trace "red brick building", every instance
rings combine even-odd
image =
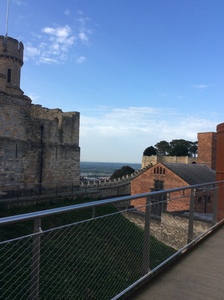
[[[199,164],[190,164],[168,163],[158,163],[135,178],[131,182],[131,194],[138,194],[145,193],[150,191],[154,191],[163,190],[198,184],[204,183],[211,182],[215,181],[216,173],[209,168],[205,165]],[[195,211],[200,212],[206,213],[210,213],[212,210],[213,195],[211,195],[209,191],[204,192],[196,190],[195,195]],[[183,192],[176,192],[172,194],[172,198],[175,198],[177,200],[167,201],[166,211],[178,211],[189,210],[190,199],[190,195],[188,194],[183,195]],[[138,201],[136,200],[131,204],[135,206],[140,206],[145,204],[145,199],[139,199]],[[152,199],[152,201],[164,200],[168,198],[168,195],[164,195],[162,199]]]
[[[217,133],[215,132],[204,132],[202,133],[198,133],[198,156],[197,163],[200,164],[204,164],[213,170],[217,169],[216,168],[216,160],[217,140]]]

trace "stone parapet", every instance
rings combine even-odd
[[[164,156],[152,155],[150,156],[143,156],[142,159],[142,168],[149,166],[153,166],[158,163],[183,163],[188,164],[197,163],[197,157],[179,156]]]

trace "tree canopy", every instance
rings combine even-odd
[[[154,146],[156,147],[151,146],[145,149],[143,153],[143,155],[149,156],[157,154],[157,155],[166,156],[184,156],[195,157],[197,153],[198,145],[197,147],[198,143],[196,140],[195,142],[189,141],[182,139],[175,139],[170,142],[163,140],[159,142]]]
[[[170,151],[170,145],[167,141],[163,140],[159,142],[155,145],[155,150],[156,148],[157,155],[166,156],[164,155],[169,155]]]
[[[135,172],[135,169],[131,168],[133,167],[128,166],[124,166],[119,169],[115,170],[111,177],[110,178],[110,179],[114,179],[119,178],[123,176],[131,174]]]
[[[143,153],[144,156],[148,156],[155,155],[157,154],[156,150],[153,146],[149,146],[151,147],[146,148]]]

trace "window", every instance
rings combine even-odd
[[[211,203],[211,196],[207,196],[207,203]]]
[[[7,82],[10,83],[11,81],[11,69],[8,69],[7,76]]]
[[[164,181],[160,180],[154,180],[154,190],[157,191],[165,189],[164,188]]]
[[[202,202],[202,197],[198,197],[198,204],[201,204]]]
[[[167,199],[167,195],[165,194],[157,194],[159,195],[155,195],[151,197],[152,204],[151,211],[154,216],[160,217],[162,212],[166,211],[167,204],[166,199]],[[154,188],[151,189],[151,191],[159,191],[164,189],[164,181],[160,180],[154,180]]]
[[[154,174],[160,175],[158,174],[165,175],[165,168],[160,167],[156,166],[158,167],[154,168]]]

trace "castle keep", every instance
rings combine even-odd
[[[23,44],[10,37],[0,36],[0,193],[11,195],[16,185],[21,189],[31,190],[37,188],[41,191],[49,188],[49,183],[58,183],[63,186],[72,185],[79,185],[80,152],[79,141],[79,118],[80,116],[78,112],[69,112],[65,113],[58,109],[52,109],[44,108],[40,105],[34,105],[29,97],[25,96],[23,92],[20,88],[20,80],[21,68],[23,64]]]

